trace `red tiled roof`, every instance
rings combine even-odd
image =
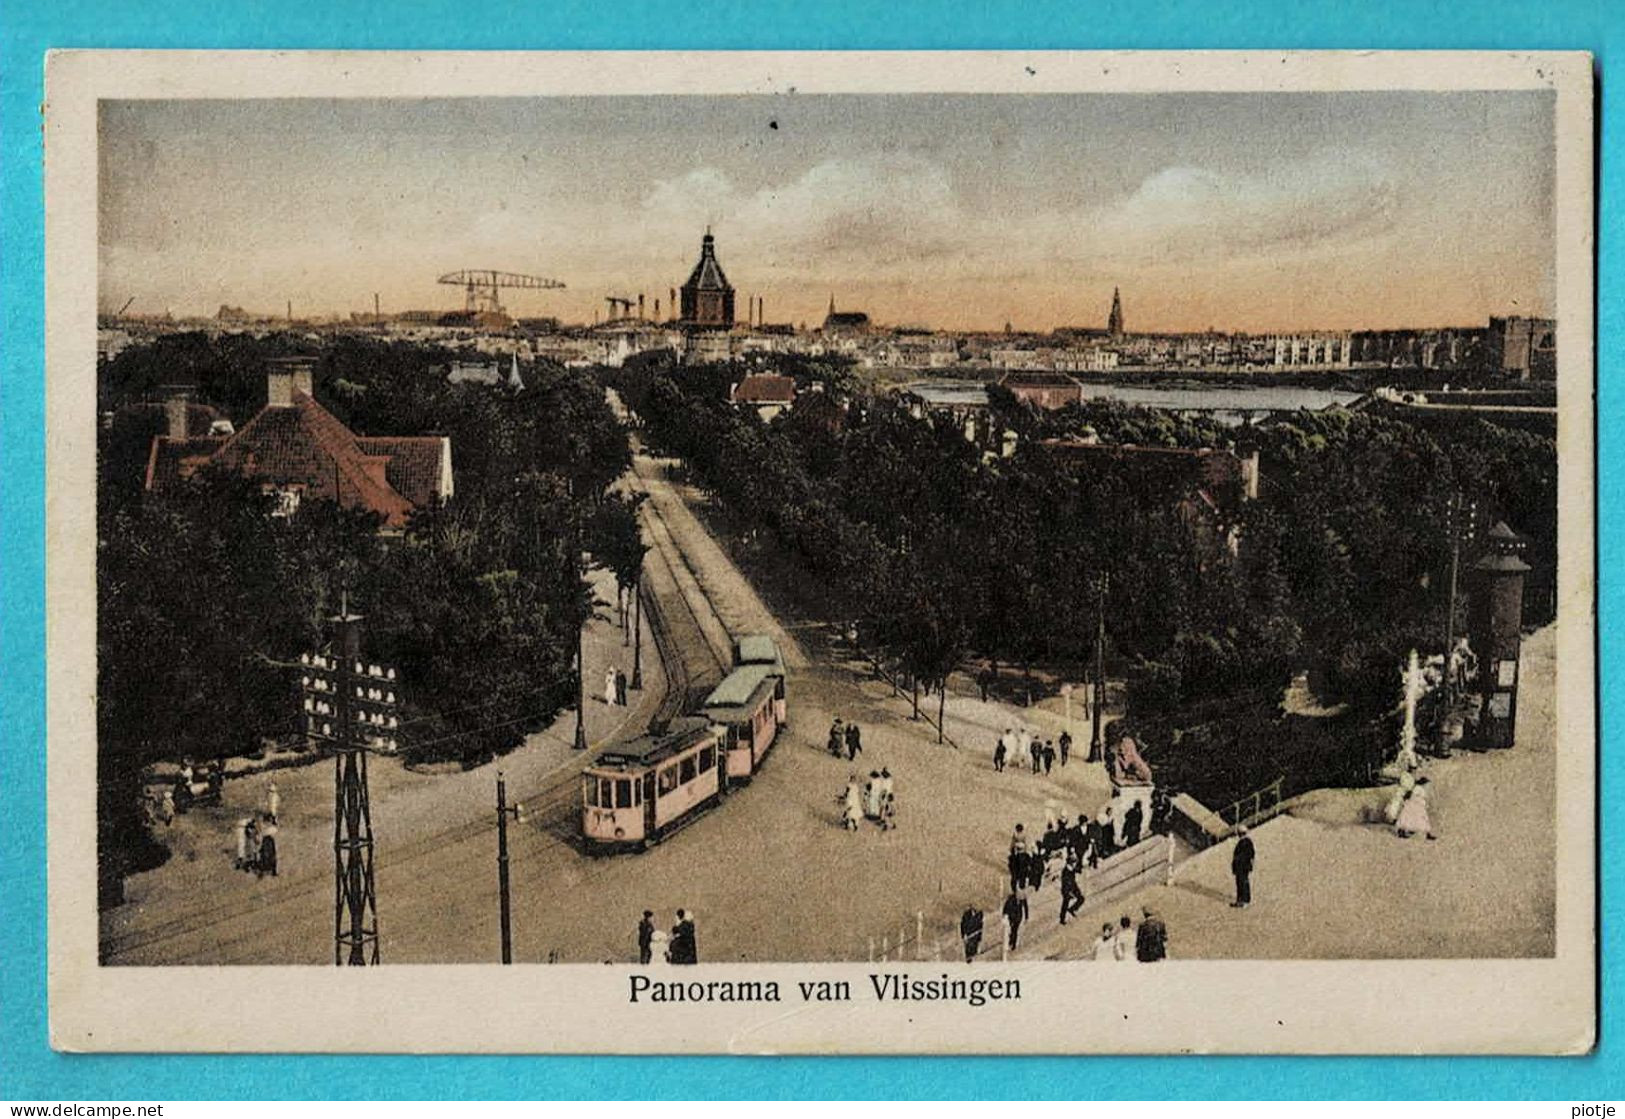
[[[357,437],[357,443],[366,454],[387,457],[386,476],[388,484],[415,507],[421,507],[450,496],[442,492],[442,461],[445,439],[440,436],[393,437],[363,437]]]
[[[148,489],[160,489],[186,477],[207,462],[282,485],[301,487],[306,498],[336,500],[348,507],[361,507],[382,515],[387,527],[401,527],[415,505],[438,497],[440,439],[436,437],[361,439],[305,392],[294,392],[292,406],[264,408],[232,437],[178,441],[156,437],[148,466]],[[434,469],[427,471],[427,445],[434,447]]]
[[[736,402],[756,404],[793,402],[795,398],[795,382],[792,377],[776,374],[754,374],[746,376],[736,387],[733,398]]]

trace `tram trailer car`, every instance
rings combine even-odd
[[[582,835],[591,854],[646,849],[695,818],[726,794],[727,780],[722,729],[705,717],[689,716],[673,720],[666,733],[645,735],[601,753],[583,773]]]
[[[785,676],[785,667],[780,653],[773,639],[765,635],[745,635],[735,641],[733,649],[734,663],[736,667],[751,664],[761,664],[770,665],[781,676]]]
[[[702,704],[701,713],[720,729],[727,760],[726,770],[729,783],[747,783],[759,768],[775,741],[786,714],[784,677],[767,664],[749,664],[737,668],[714,689]]]

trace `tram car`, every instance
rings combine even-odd
[[[761,766],[786,719],[785,677],[771,665],[751,663],[735,668],[703,701],[700,712],[721,730],[726,759],[726,774],[730,783],[747,783]]]
[[[745,635],[734,641],[733,651],[734,663],[736,667],[756,664],[772,666],[782,678],[785,674],[785,667],[780,653],[773,639],[765,635]]]
[[[602,752],[583,773],[582,833],[588,850],[595,853],[647,849],[715,804],[728,790],[722,728],[701,716],[688,716],[673,720],[664,733],[645,735]]]

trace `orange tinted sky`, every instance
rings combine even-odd
[[[1480,323],[1491,314],[1553,311],[1553,98],[1549,92],[627,97],[355,101],[165,101],[104,103],[101,136],[101,302],[106,309],[211,315],[223,302],[276,313],[291,299],[298,314],[370,310],[375,291],[387,309],[460,307],[461,291],[433,283],[439,273],[476,266],[553,276],[569,285],[563,292],[511,292],[510,311],[588,321],[610,293],[662,298],[687,275],[706,224],[714,225],[721,261],[742,296],[764,296],[769,321],[818,322],[831,296],[882,321],[964,329],[1103,324],[1115,284],[1121,286],[1130,330],[1346,328]]]

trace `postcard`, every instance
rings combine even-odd
[[[62,51],[48,59],[46,120],[50,991],[52,1044],[68,1051],[662,1053],[1586,1053],[1596,1036],[1592,59],[1580,53],[437,53]]]

